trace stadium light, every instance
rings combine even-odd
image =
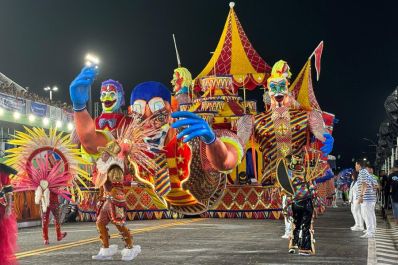
[[[96,56],[92,54],[86,54],[85,59],[85,65],[87,66],[91,66],[93,65],[97,67],[100,62],[99,58]]]
[[[0,115],[1,117],[4,113],[4,109],[2,108],[0,108]]]
[[[28,120],[31,122],[34,122],[36,118],[33,114],[31,114],[28,116]]]
[[[72,123],[69,122],[67,126],[68,130],[71,131],[72,131],[74,127]]]
[[[46,116],[44,119],[43,117],[43,125],[47,126],[49,124],[49,120]]]
[[[20,113],[16,111],[16,112],[13,113],[13,116],[15,120],[16,120],[20,119],[21,115]]]
[[[58,128],[62,127],[62,122],[59,120],[57,120],[56,123],[56,128]]]
[[[54,87],[46,86],[48,87],[44,87],[44,91],[48,91],[50,96],[50,101],[52,101],[52,92],[54,92],[58,91],[58,87],[56,86],[52,86]]]

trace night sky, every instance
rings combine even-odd
[[[84,63],[84,56],[88,51],[97,54],[101,60],[99,81],[110,78],[118,80],[124,85],[128,99],[133,86],[140,82],[154,80],[169,84],[176,62],[171,34],[175,32],[183,65],[196,76],[210,59],[210,52],[216,48],[229,10],[228,1],[205,0],[189,1],[156,1],[146,0],[138,1],[128,0],[108,1],[46,0],[12,1],[0,0],[0,71],[21,85],[45,96],[43,88],[48,85],[58,85],[61,90],[53,96],[59,100],[69,100],[68,86]],[[380,122],[385,118],[384,100],[398,84],[398,34],[396,14],[396,1],[261,1],[236,1],[235,10],[246,33],[255,48],[270,66],[279,59],[285,59],[291,67],[294,79],[315,47],[321,40],[325,41],[320,82],[314,82],[315,92],[322,109],[335,114],[341,122],[335,127],[335,155],[341,155],[340,167],[350,165],[352,157],[372,156],[373,149],[362,138],[369,138],[375,141]],[[99,82],[95,82],[94,98],[99,97]],[[259,91],[249,97],[260,96]]]

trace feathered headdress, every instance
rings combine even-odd
[[[22,191],[35,190],[35,204],[41,204],[42,212],[46,212],[50,202],[50,192],[57,194],[68,200],[71,200],[71,194],[67,188],[72,186],[72,182],[73,176],[68,172],[63,170],[61,161],[59,161],[54,165],[51,164],[47,153],[43,158],[37,158],[33,163],[29,161],[26,167],[27,171],[20,174],[12,180],[15,191]]]
[[[69,134],[64,135],[55,129],[49,129],[48,135],[43,128],[34,128],[30,129],[24,126],[26,132],[17,131],[13,138],[7,142],[18,147],[7,150],[6,163],[16,169],[19,173],[11,179],[15,185],[19,186],[19,191],[26,190],[36,190],[40,184],[38,181],[43,179],[47,181],[49,186],[59,186],[61,182],[66,184],[66,179],[70,177],[66,186],[67,191],[70,195],[72,200],[75,200],[75,196],[82,197],[80,186],[87,188],[86,181],[92,181],[86,170],[82,167],[90,164],[81,157],[81,151],[71,142]],[[46,184],[42,182],[43,188]],[[34,182],[36,186],[32,186]]]

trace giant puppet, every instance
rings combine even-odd
[[[198,214],[203,212],[216,202],[222,193],[225,183],[225,175],[222,171],[233,169],[242,157],[243,149],[237,136],[229,132],[213,131],[204,120],[194,114],[185,112],[178,112],[173,114],[173,118],[182,119],[172,125],[171,108],[171,96],[169,91],[163,84],[156,82],[147,82],[137,85],[133,92],[129,109],[132,119],[114,126],[111,132],[102,130],[97,127],[101,124],[93,120],[85,108],[89,98],[89,90],[97,74],[96,67],[85,67],[70,85],[70,94],[74,110],[74,118],[76,126],[76,132],[83,149],[89,154],[99,157],[97,161],[97,174],[106,180],[95,185],[103,186],[105,203],[100,204],[101,208],[98,212],[97,225],[101,235],[102,247],[99,254],[92,258],[97,259],[110,259],[115,253],[115,249],[111,247],[106,239],[106,224],[110,222],[124,226],[124,222],[117,222],[112,218],[101,218],[101,211],[106,211],[114,215],[117,208],[123,215],[123,195],[116,189],[123,181],[120,175],[122,170],[124,176],[129,172],[134,171],[135,180],[152,189],[159,202],[170,207],[174,211],[186,214]],[[116,156],[120,158],[118,146],[112,147],[112,142],[121,137],[125,137],[123,127],[128,125],[131,129],[131,123],[139,130],[154,131],[139,138],[144,141],[142,147],[148,147],[147,151],[138,156],[128,159],[128,163],[117,162],[118,169],[110,170],[112,165],[107,162],[109,157]],[[134,257],[140,249],[132,247],[131,233],[127,230],[122,232],[125,239],[126,247],[123,251],[123,259],[128,260]],[[156,163],[156,168],[148,166],[149,160],[141,158],[148,156]],[[110,195],[116,192],[120,199]],[[182,131],[176,132],[178,127],[184,127]],[[131,164],[138,165],[132,169]],[[125,220],[124,214],[120,220]],[[142,163],[139,159],[147,161]],[[126,139],[127,143],[132,140]]]
[[[270,107],[265,111],[256,115],[255,116],[254,132],[257,143],[260,145],[260,151],[262,152],[264,167],[262,173],[263,177],[262,180],[263,184],[272,184],[275,180],[275,169],[277,159],[302,152],[304,147],[309,146],[312,136],[324,143],[320,150],[325,156],[331,152],[333,147],[333,138],[326,129],[323,119],[321,111],[316,109],[305,109],[290,95],[288,87],[291,74],[288,64],[284,61],[280,60],[272,68],[271,75],[267,81],[268,93],[270,101]]]
[[[147,117],[154,114],[161,113],[163,118],[152,124],[160,132],[147,141],[159,143],[163,148],[165,152],[156,154],[154,159],[161,168],[160,171],[149,174],[140,175],[140,180],[153,186],[157,196],[174,211],[185,214],[199,214],[204,212],[218,201],[225,187],[226,181],[226,176],[225,172],[235,167],[242,157],[243,149],[240,138],[235,134],[226,130],[213,130],[204,119],[191,112],[182,111],[171,113],[171,95],[169,91],[163,84],[156,82],[147,82],[137,85],[133,90],[130,101],[130,114],[134,116]],[[173,123],[173,118],[178,120]]]

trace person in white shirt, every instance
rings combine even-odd
[[[354,171],[352,175],[352,180],[349,192],[349,202],[351,206],[351,211],[355,221],[355,225],[351,227],[351,230],[356,231],[363,231],[364,229],[364,221],[361,215],[361,206],[356,199],[358,191],[358,183],[357,181],[358,173]]]
[[[356,198],[361,205],[361,215],[365,222],[367,229],[365,230],[365,234],[360,237],[367,238],[373,238],[374,236],[376,225],[375,207],[376,201],[376,197],[377,181],[369,173],[366,169],[366,161],[358,160],[355,165],[356,170],[359,172],[358,177],[357,183],[358,187],[357,186],[358,193]]]

